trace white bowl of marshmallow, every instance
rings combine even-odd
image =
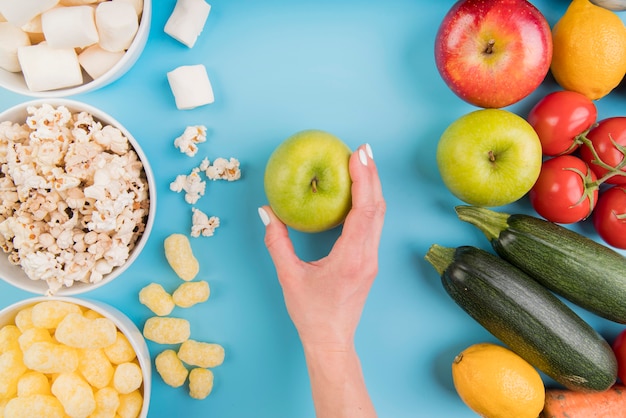
[[[26,1],[0,0],[0,86],[19,94],[35,97],[64,97],[94,90],[111,83],[126,73],[138,59],[146,45],[150,29],[152,0],[32,0]]]

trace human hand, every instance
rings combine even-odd
[[[296,255],[286,227],[267,206],[259,208],[259,215],[266,226],[265,243],[276,268],[278,278],[282,288],[287,309],[305,349],[318,349],[332,351],[353,351],[354,336],[369,291],[378,271],[378,249],[386,207],[376,166],[372,158],[371,148],[367,144],[361,146],[350,156],[349,167],[352,183],[352,207],[344,223],[342,233],[327,256],[314,262],[304,262]]]

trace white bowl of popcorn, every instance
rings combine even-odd
[[[1,0],[0,6],[0,45],[0,86],[23,95],[35,97],[64,97],[98,89],[116,80],[128,71],[138,59],[146,45],[150,30],[152,11],[152,0],[32,0],[27,2],[10,0]]]
[[[151,391],[151,360],[147,345],[141,333],[132,321],[120,311],[104,303],[68,297],[46,297],[40,296],[14,303],[0,311],[0,339],[4,349],[0,357],[0,396],[7,401],[3,406],[5,416],[27,416],[40,417],[63,416],[106,416],[147,417]]]
[[[0,164],[3,175],[0,181],[0,278],[17,287],[35,294],[64,296],[80,294],[104,285],[118,277],[136,260],[149,237],[155,216],[156,188],[153,173],[145,155],[134,137],[112,117],[93,106],[67,99],[37,99],[13,107],[0,114]]]

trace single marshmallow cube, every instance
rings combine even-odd
[[[124,51],[113,52],[104,50],[97,44],[88,47],[78,54],[78,59],[81,66],[93,79],[97,79],[108,71],[125,55]]]
[[[60,0],[59,4],[63,6],[73,6],[89,4],[93,4],[99,2],[99,0]]]
[[[0,14],[9,22],[18,27],[22,26],[38,15],[52,8],[58,4],[60,0],[0,0]]]
[[[0,22],[0,67],[11,72],[20,72],[21,70],[17,55],[17,51],[19,47],[31,45],[29,35],[21,29],[7,22]]]
[[[36,45],[26,46],[18,48],[18,59],[28,88],[32,91],[45,91],[74,86],[79,85],[83,83],[83,78],[77,55],[73,48],[56,49],[49,47],[46,43],[41,43]]]
[[[181,66],[167,73],[168,81],[175,99],[177,109],[190,109],[215,102],[212,87],[205,67],[201,64],[196,65]]]
[[[203,29],[210,12],[211,6],[203,0],[177,0],[174,10],[168,19],[164,28],[164,32],[190,48],[192,48]]]
[[[132,42],[138,29],[138,17],[132,4],[122,1],[106,1],[98,4],[95,13],[96,24],[100,38],[100,48],[113,52],[122,51],[128,49]]]
[[[39,14],[20,28],[27,33],[30,39],[30,44],[36,44],[45,41],[41,20],[41,14]]]
[[[83,48],[97,43],[99,39],[98,31],[96,27],[93,7],[86,5],[80,6],[60,7],[49,10],[41,15],[41,22],[44,35],[49,46],[53,48]]]
[[[135,9],[137,16],[141,15],[143,11],[143,7],[144,1],[142,0],[111,0],[114,1],[124,1],[130,3]]]

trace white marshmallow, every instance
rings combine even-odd
[[[8,21],[19,27],[27,23],[36,16],[50,9],[58,4],[60,0],[0,0],[0,13]]]
[[[21,70],[17,55],[17,51],[19,47],[30,45],[30,39],[27,33],[21,29],[7,22],[0,22],[0,67],[11,72],[20,72]]]
[[[35,44],[39,43],[45,40],[41,23],[41,13],[20,28],[27,33],[30,39],[30,43]]]
[[[211,6],[203,0],[177,0],[176,4],[172,13],[168,19],[164,28],[165,33],[192,49],[203,29],[210,12]]]
[[[46,43],[41,43],[36,45],[26,46],[18,48],[17,54],[27,86],[32,91],[44,91],[51,90],[79,85],[83,83],[83,77],[75,50],[71,48],[58,49],[49,47]]]
[[[143,11],[143,7],[144,1],[142,0],[111,0],[114,1],[124,1],[132,4],[135,9],[137,16],[139,16],[141,15]]]
[[[214,102],[214,96],[211,84],[206,69],[202,64],[195,65],[181,66],[167,73],[168,81],[175,99],[177,109],[191,109],[200,106],[212,103]]]
[[[59,4],[65,6],[75,6],[80,5],[93,4],[98,2],[101,0],[60,0]]]
[[[93,7],[86,5],[74,6],[54,8],[42,14],[41,19],[42,29],[46,40],[49,46],[53,48],[82,48],[97,43],[99,39],[98,31],[96,27]]]
[[[104,50],[97,44],[87,48],[78,54],[78,60],[83,69],[94,79],[96,79],[101,76],[109,70],[125,55],[125,51],[112,52]]]
[[[111,52],[116,52],[128,49],[133,40],[138,29],[138,17],[132,4],[124,1],[106,1],[101,3],[97,6],[95,14],[96,18],[96,24],[100,38],[100,47]]]

